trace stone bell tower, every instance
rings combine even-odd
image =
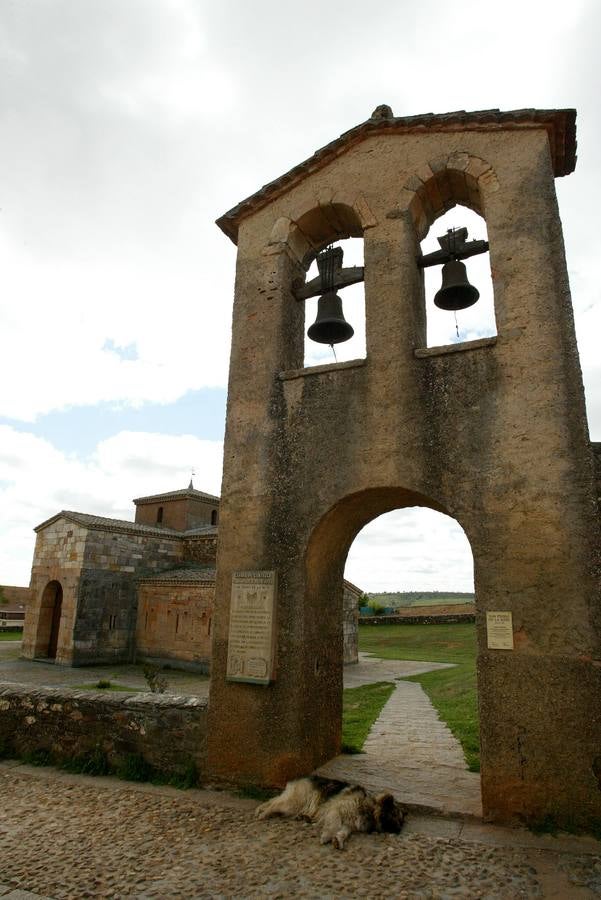
[[[388,107],[379,107],[372,116],[221,217],[217,223],[238,247],[222,501],[210,710],[209,767],[214,779],[275,785],[309,772],[339,751],[342,677],[342,578],[347,551],[362,526],[381,513],[407,506],[426,506],[456,518],[470,539],[475,568],[483,803],[485,816],[495,821],[552,819],[587,826],[601,818],[601,626],[597,564],[599,523],[590,446],[554,178],[569,174],[575,166],[575,112],[571,110],[519,110],[394,117]],[[427,349],[425,301],[418,245],[438,216],[459,202],[484,216],[489,236],[497,337]],[[311,368],[303,368],[304,284],[308,264],[328,243],[351,236],[364,238],[367,358]]]

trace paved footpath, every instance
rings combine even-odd
[[[468,771],[461,745],[440,718],[420,684],[396,680],[401,677],[447,667],[448,664],[418,663],[372,659],[362,653],[355,677],[358,683],[379,680],[395,680],[395,691],[383,708],[364,745],[363,754],[339,756],[317,770],[319,774],[361,784],[374,791],[388,790],[412,808],[420,808],[440,814],[456,814],[482,817],[479,774]],[[345,686],[351,686],[348,682],[345,669]]]
[[[401,835],[353,835],[344,852],[320,845],[317,827],[302,822],[276,819],[258,824],[253,814],[258,803],[223,792],[189,791],[120,782],[112,778],[93,778],[6,762],[0,764],[0,785],[4,802],[0,814],[0,895],[3,900],[82,900],[87,897],[102,900],[192,900],[208,898],[388,898],[415,900],[548,898],[552,900],[590,900],[601,895],[601,844],[589,838],[536,836],[522,830],[503,829],[468,821],[410,815]]]

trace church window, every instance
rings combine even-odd
[[[164,507],[160,506],[157,511],[157,524],[161,524],[163,521],[163,515]]]

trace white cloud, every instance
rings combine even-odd
[[[557,181],[592,433],[601,438],[601,370],[597,342],[601,321],[595,216],[601,202],[601,127],[597,93],[599,6],[591,0],[577,0],[550,16],[548,3],[509,0],[502,6],[467,0],[448,5],[429,0],[414,5],[385,0],[366,9],[360,0],[328,4],[307,0],[301,13],[275,0],[203,2],[195,0],[52,0],[30,0],[0,7],[0,336],[0,414],[27,422],[48,411],[107,402],[125,407],[152,402],[170,403],[194,388],[226,385],[235,249],[212,223],[216,216],[366,117],[378,103],[388,102],[397,114],[458,109],[578,106],[579,160],[575,175]],[[0,489],[4,511],[0,549],[0,579],[22,582],[27,578],[33,525],[65,504],[108,515],[127,515],[131,496],[169,489],[187,481],[189,468],[196,464],[198,487],[219,490],[219,447],[194,439],[119,433],[84,461],[61,453],[41,438],[4,428],[0,433]],[[437,553],[428,560],[417,547],[418,519],[400,512],[398,520],[378,519],[358,538],[349,558],[352,581],[372,587],[372,576],[396,588],[414,578],[425,588],[434,569],[452,573],[458,584],[469,581],[469,565],[451,553],[457,542],[448,528],[439,532]],[[364,355],[359,287],[343,295],[347,319],[357,328],[357,339],[339,350],[339,357]],[[458,317],[462,337],[477,337],[491,320],[491,297],[483,289],[480,304]],[[429,316],[431,345],[454,340],[453,314]],[[469,261],[470,280],[479,287],[488,282],[487,259]],[[331,360],[330,348],[311,348],[311,362]]]
[[[35,537],[32,528],[62,509],[69,509],[117,518],[134,519],[133,498],[186,487],[190,479],[191,469],[195,470],[194,483],[197,488],[218,495],[220,491],[222,456],[222,442],[201,440],[191,435],[171,436],[138,432],[122,432],[102,442],[86,460],[63,454],[45,440],[7,426],[0,426],[0,500],[3,509],[11,511],[0,524],[0,569],[3,583],[28,584]]]
[[[463,530],[455,520],[434,511],[422,508],[407,508],[382,515],[364,527],[351,546],[345,569],[345,577],[366,591],[440,590],[473,591],[473,560],[469,542]]]

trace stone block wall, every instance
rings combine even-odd
[[[29,587],[3,585],[2,588],[3,595],[6,601],[12,606],[16,606],[21,605],[25,606],[29,603],[31,595]]]
[[[207,701],[201,698],[150,694],[96,693],[64,689],[37,688],[0,682],[0,741],[4,742],[3,752],[20,756],[38,751],[48,752],[55,760],[67,759],[90,753],[99,748],[105,753],[111,765],[116,766],[129,754],[141,755],[148,763],[164,772],[183,773],[193,760],[200,775],[205,767],[207,724]]]
[[[209,535],[211,536],[201,536],[184,539],[184,560],[201,565],[213,565],[216,563],[217,547],[217,536]]]
[[[359,593],[353,590],[344,583],[343,586],[343,660],[345,665],[358,662],[358,622],[359,614],[358,607]]]
[[[141,573],[163,571],[181,562],[183,551],[181,538],[176,537],[94,529],[89,531],[85,547],[84,562],[78,586],[78,615],[73,637],[73,665],[94,664],[117,661],[129,661],[133,659],[137,609],[136,579]]]
[[[138,590],[138,609],[136,633],[136,660],[148,659],[164,661],[175,660],[186,663],[208,673],[210,669],[212,620],[214,601],[214,583],[205,585],[195,584],[146,583],[140,582]]]
[[[79,578],[84,559],[87,529],[65,519],[59,519],[37,533],[30,587],[31,599],[26,611],[22,648],[22,655],[28,658],[47,655],[48,649],[48,611],[41,602],[46,586],[52,581],[58,581],[62,588],[62,610],[56,657],[56,662],[68,664],[72,661],[73,631],[75,619]]]

